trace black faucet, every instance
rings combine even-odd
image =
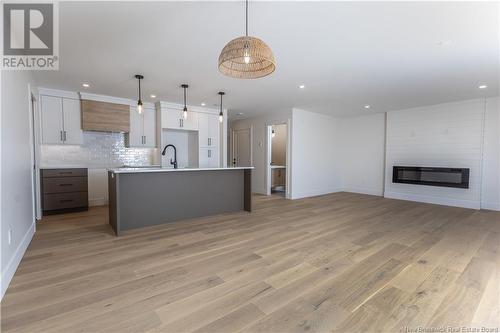
[[[165,146],[162,152],[163,157],[164,156],[168,147],[172,147],[174,150],[174,158],[173,162],[171,158],[170,163],[170,164],[174,166],[174,169],[176,169],[178,168],[177,161],[177,156],[176,147],[174,145],[170,144],[169,144]]]

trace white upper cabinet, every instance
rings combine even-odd
[[[139,147],[143,145],[143,115],[138,113],[135,106],[131,106],[130,111],[130,130],[128,134],[127,147]]]
[[[80,102],[79,100],[60,97],[55,96],[41,95],[41,118],[42,144],[64,144],[79,145],[83,143],[83,132],[81,128],[81,117]]]
[[[199,113],[198,117],[199,123],[199,147],[218,147],[220,139],[220,124],[217,115],[204,113]]]
[[[128,135],[127,147],[148,147],[152,148],[156,147],[156,111],[152,108],[144,107],[141,114],[138,113],[135,106],[132,106],[130,112],[130,131]]]
[[[64,143],[67,144],[78,145],[83,144],[83,133],[81,125],[81,109],[80,100],[69,99],[63,98],[62,101],[63,118],[64,136]]]
[[[152,148],[156,147],[156,112],[154,108],[146,108],[143,114],[144,142],[144,146]]]
[[[178,109],[168,108],[162,108],[161,113],[161,120],[162,128],[184,130],[198,130],[198,113],[190,111],[188,111],[188,115],[186,119],[183,118],[183,111]]]
[[[62,98],[50,96],[44,96],[42,95],[40,99],[41,101],[41,111],[42,143],[47,144],[63,144],[63,123],[62,102]]]

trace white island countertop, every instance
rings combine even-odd
[[[144,173],[167,172],[175,172],[198,171],[210,171],[231,170],[237,170],[252,169],[255,167],[230,167],[208,168],[179,168],[175,169],[171,167],[144,167],[140,168],[119,168],[107,169],[114,173]]]

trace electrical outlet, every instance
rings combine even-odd
[[[10,246],[12,239],[12,231],[10,228],[8,231],[8,243]]]

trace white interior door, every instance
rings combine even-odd
[[[233,133],[233,159],[232,164],[239,167],[244,166],[252,166],[251,155],[251,132],[250,127],[246,129],[236,130]]]

